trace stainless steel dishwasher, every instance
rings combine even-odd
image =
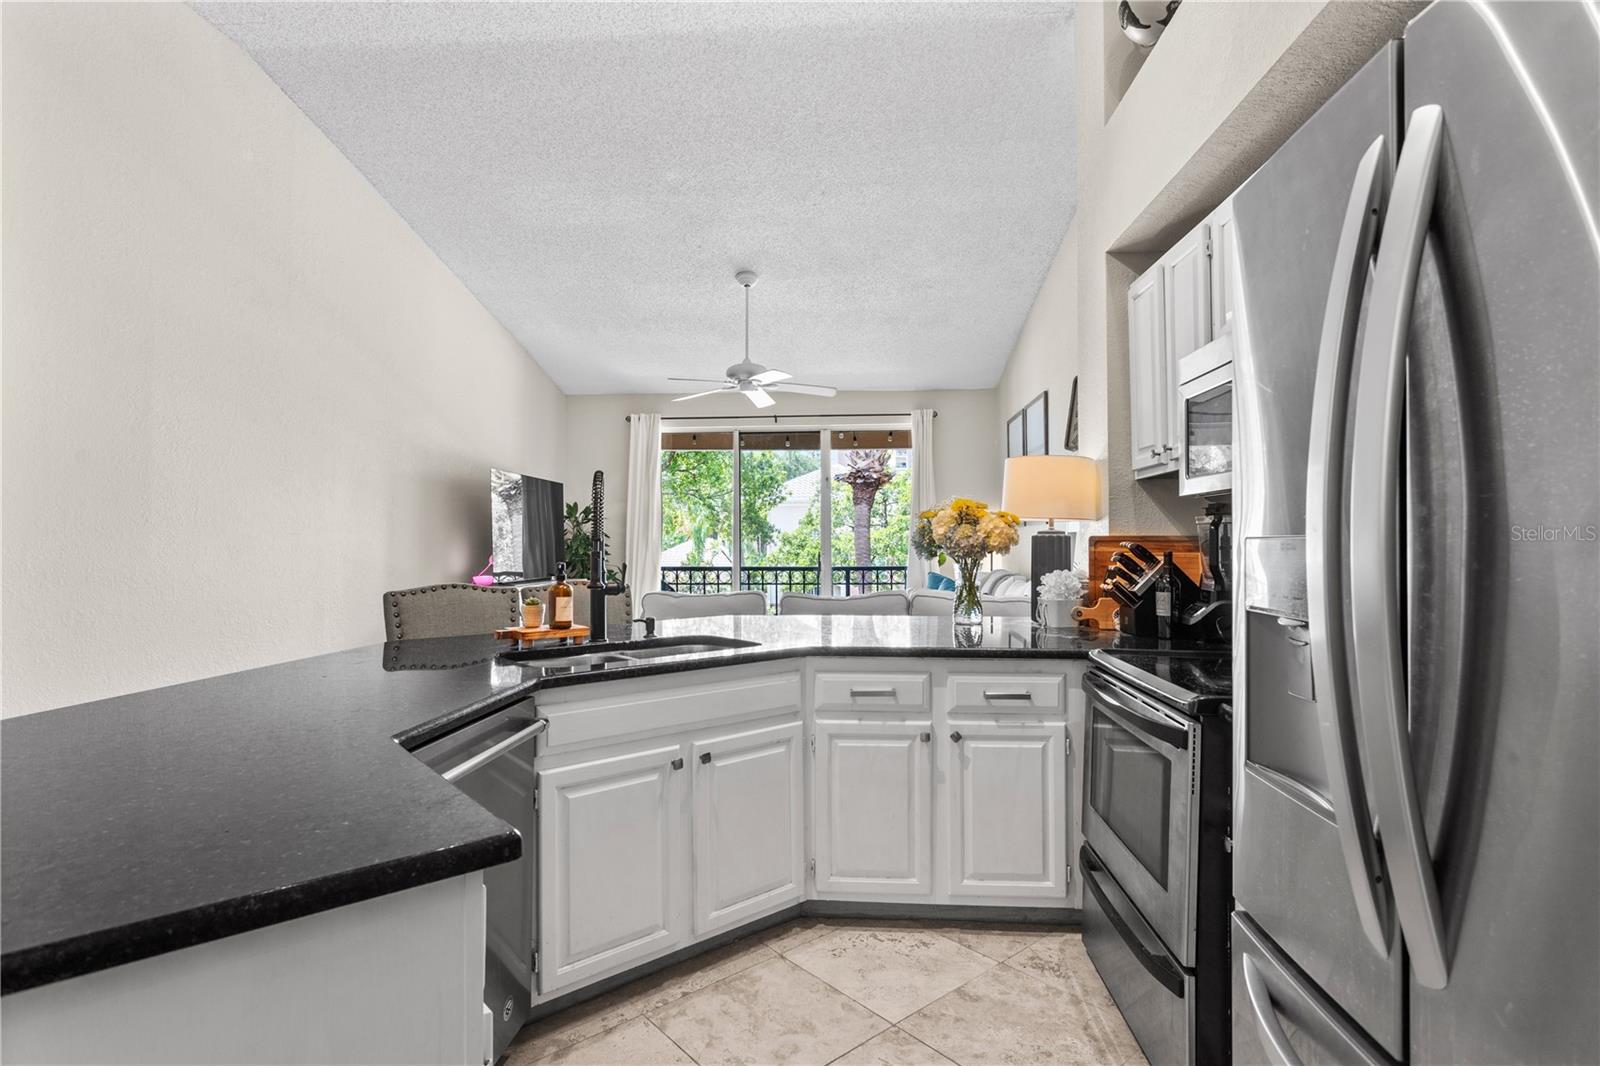
[[[485,869],[487,935],[484,998],[493,1019],[493,1061],[497,1060],[527,1019],[534,989],[533,955],[537,941],[536,911],[538,864],[537,811],[534,804],[536,739],[548,726],[548,722],[535,716],[532,700],[524,700],[416,750],[414,755],[492,813],[515,828],[522,837],[522,855],[517,861]]]

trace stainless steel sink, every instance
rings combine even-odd
[[[629,649],[618,653],[631,659],[644,660],[669,656],[726,651],[729,647],[754,646],[753,642],[738,642],[734,644],[717,644],[701,642],[664,645]]]
[[[572,672],[620,667],[664,657],[712,653],[737,648],[757,646],[755,642],[718,637],[655,638],[645,641],[545,647],[514,649],[501,653],[502,660],[540,666],[552,672]]]

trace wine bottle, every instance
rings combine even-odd
[[[557,563],[556,583],[551,587],[550,596],[552,607],[550,624],[552,629],[567,629],[573,626],[574,599],[572,587],[566,582],[566,564],[564,560]]]
[[[1174,564],[1171,552],[1165,552],[1162,565],[1155,588],[1156,625],[1158,640],[1171,640],[1172,619],[1177,589],[1177,582],[1173,573]]]

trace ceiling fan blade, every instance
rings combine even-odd
[[[675,397],[672,402],[680,402],[694,399],[727,391],[729,387],[725,386],[721,388],[708,390],[693,394]]]
[[[766,370],[750,378],[753,384],[763,386],[787,380],[793,376],[788,373],[780,370]]]
[[[739,390],[758,408],[766,408],[772,406],[776,403],[775,399],[757,385],[756,387]]]
[[[823,397],[834,397],[838,391],[835,387],[794,382],[785,382],[771,385],[770,390],[780,392],[790,392]]]
[[[667,381],[694,384],[702,384],[725,385],[729,384],[726,379],[707,379],[676,377],[669,377]]]

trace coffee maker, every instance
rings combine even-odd
[[[1179,626],[1186,638],[1211,643],[1231,643],[1232,537],[1231,511],[1225,498],[1209,502],[1203,515],[1196,518],[1197,533],[1202,555],[1202,578],[1197,599],[1185,607],[1179,617]]]

